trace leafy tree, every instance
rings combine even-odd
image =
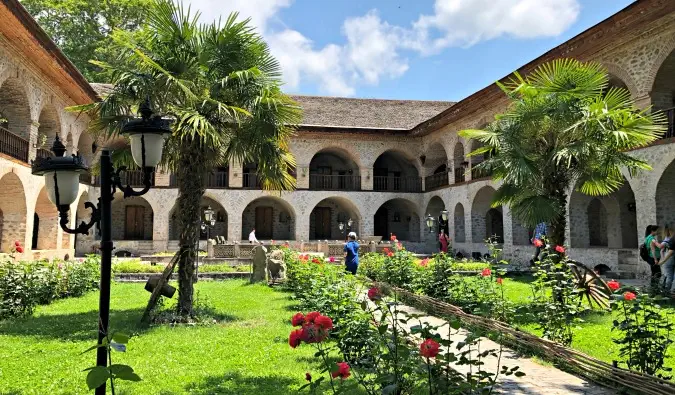
[[[110,76],[100,72],[99,68],[89,63],[92,57],[104,61],[109,61],[113,58],[111,33],[117,29],[135,31],[142,25],[152,0],[21,0],[22,4],[90,82],[108,82]]]
[[[629,151],[646,145],[656,140],[665,130],[664,119],[661,114],[650,113],[650,109],[640,110],[635,107],[626,88],[609,87],[608,74],[599,63],[584,63],[570,59],[558,59],[540,66],[524,78],[516,72],[508,82],[499,85],[511,101],[509,108],[484,130],[465,130],[460,132],[460,136],[481,141],[483,145],[469,155],[485,155],[486,160],[477,166],[482,170],[491,173],[495,181],[500,183],[493,202],[494,206],[509,205],[515,216],[525,225],[532,226],[541,222],[549,223],[549,238],[552,243],[563,245],[565,241],[566,209],[570,192],[575,185],[581,193],[594,196],[606,195],[618,189],[624,181],[621,170],[625,169],[632,175],[641,170],[652,169],[647,163],[630,155]]]
[[[114,34],[118,55],[114,64],[96,63],[110,72],[114,86],[109,94],[100,102],[75,108],[89,113],[91,117],[90,130],[111,137],[117,135],[131,114],[136,113],[139,102],[148,99],[155,112],[173,120],[172,134],[166,142],[162,165],[168,167],[177,177],[179,191],[177,217],[180,234],[179,288],[179,314],[186,316],[192,313],[194,267],[196,255],[195,246],[199,236],[200,201],[205,191],[205,177],[213,168],[227,163],[232,159],[243,162],[257,161],[257,174],[265,189],[294,189],[295,179],[289,174],[296,161],[289,152],[288,141],[301,117],[299,106],[280,91],[280,66],[270,54],[268,46],[249,24],[249,20],[237,21],[237,14],[231,14],[223,24],[216,23],[205,25],[197,23],[199,14],[192,14],[170,0],[157,0],[148,14],[148,27],[140,35]]]

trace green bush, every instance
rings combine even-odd
[[[31,315],[37,305],[50,303],[54,299],[72,296],[79,296],[97,288],[100,272],[100,258],[96,256],[90,256],[82,262],[66,262],[56,261],[52,262],[40,261],[19,262],[7,261],[0,262],[0,319],[26,316]]]
[[[112,267],[113,273],[118,274],[122,273],[126,274],[149,273],[162,273],[166,265],[165,264],[153,265],[143,263],[139,260],[125,260],[113,263]],[[228,264],[201,264],[199,267],[199,273],[211,273],[234,272],[249,272],[250,268],[249,265],[241,265],[234,267]]]

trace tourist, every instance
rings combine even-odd
[[[441,229],[439,236],[440,247],[440,251],[444,253],[448,253],[448,248],[449,240],[443,229]]]
[[[544,239],[547,234],[547,223],[543,222],[536,225],[531,241],[535,248],[535,252],[530,262],[533,264],[538,261],[542,246],[544,245]]]
[[[257,243],[258,241],[255,234],[255,228],[252,228],[254,229],[250,232],[249,237],[248,239],[251,244]]]
[[[660,257],[660,253],[662,246],[657,240],[658,225],[648,225],[645,234],[646,238],[644,243],[648,252],[647,263],[649,264],[651,272],[651,280],[652,284],[658,284],[661,278]]]
[[[673,255],[673,251],[675,248],[675,241],[673,238],[673,231],[666,226],[663,232],[663,239],[661,252],[660,269],[662,273],[661,277],[660,284],[664,292],[672,296],[675,292],[673,281],[675,277],[675,258]]]
[[[355,232],[350,232],[348,235],[348,242],[345,244],[344,249],[345,265],[346,271],[354,275],[356,274],[358,267],[359,261],[358,252],[359,248],[359,244],[356,242],[357,236]]]

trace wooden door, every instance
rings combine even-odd
[[[324,207],[318,207],[314,209],[315,215],[314,219],[315,223],[315,239],[331,239],[331,212],[330,208]]]
[[[144,240],[144,227],[145,207],[141,206],[126,206],[125,233],[125,240]]]
[[[256,238],[260,240],[268,240],[273,238],[273,231],[272,227],[273,215],[273,211],[272,207],[257,207],[255,213],[255,220]]]

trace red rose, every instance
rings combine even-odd
[[[490,276],[491,274],[491,270],[488,268],[486,268],[482,270],[481,275],[481,276],[486,277]]]
[[[17,242],[16,240],[14,244],[15,246],[16,247],[20,247],[21,245],[21,244],[17,239]]]
[[[338,370],[331,373],[332,377],[335,378],[340,377],[341,379],[345,379],[349,377],[350,375],[350,367],[348,363],[344,362],[341,362],[337,363]]]
[[[426,339],[420,346],[420,354],[426,358],[432,358],[438,356],[440,346],[437,342],[432,339]]]
[[[613,291],[615,291],[619,289],[620,287],[620,283],[614,280],[612,280],[607,282],[608,287]]]
[[[543,242],[539,239],[535,239],[533,244],[537,247],[542,247],[544,245]]]
[[[625,292],[624,295],[624,300],[629,301],[636,299],[636,295],[632,292]]]
[[[312,381],[312,377],[310,373],[308,372],[307,371],[305,377],[306,381],[312,382],[310,381]]]
[[[331,318],[327,316],[320,315],[314,320],[314,324],[324,330],[329,330],[333,328],[333,323]]]
[[[302,333],[301,338],[304,341],[309,344],[322,342],[324,340],[328,337],[328,331],[319,326],[315,324],[305,324],[302,329]],[[332,320],[331,323],[332,326]]]
[[[300,345],[304,336],[304,332],[303,329],[299,329],[295,330],[290,333],[288,342],[290,347],[295,348]]]
[[[394,255],[391,251],[387,253],[388,258],[389,257],[393,257]]]
[[[390,238],[391,241],[395,241],[397,240],[396,235],[392,234]]]
[[[558,245],[555,247],[555,251],[557,251],[559,253],[564,254],[565,252],[565,248],[562,246]]]
[[[305,317],[303,313],[299,312],[293,316],[291,321],[293,326],[295,327],[300,326],[304,323]]]
[[[19,246],[17,248],[16,246],[16,251],[19,253],[23,253],[24,251],[23,247]]]
[[[497,284],[502,285],[503,283],[503,279],[501,278],[497,278],[496,280]]]
[[[329,262],[334,263],[335,261],[335,257],[331,256],[329,259]]]
[[[381,299],[381,294],[379,289],[375,287],[373,287],[368,290],[368,298],[373,301],[376,301]]]
[[[314,311],[309,313],[305,316],[305,324],[310,324],[314,323],[315,319],[321,315],[319,312]]]

